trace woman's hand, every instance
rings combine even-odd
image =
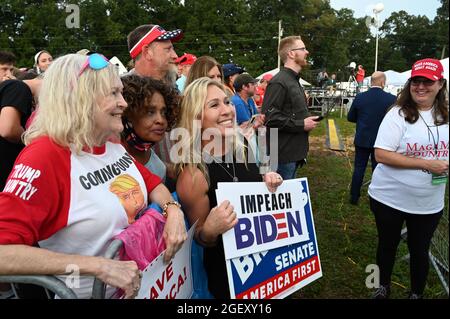
[[[135,298],[139,291],[141,283],[142,273],[138,269],[137,265],[135,261],[120,261],[111,259],[101,258],[100,256],[99,270],[95,277],[97,277],[106,284],[123,290],[125,293],[125,299]]]
[[[264,182],[265,182],[268,189],[272,193],[276,191],[279,185],[280,186],[283,182],[283,178],[278,173],[274,172],[269,172],[263,175],[263,177]]]
[[[438,160],[426,160],[425,163],[425,169],[431,172],[432,173],[440,175],[447,173],[448,174],[449,167],[449,163],[448,161]]]
[[[264,125],[265,121],[265,116],[264,114],[260,114],[256,119],[253,125],[253,127],[255,130]]]
[[[165,241],[166,246],[166,250],[164,256],[164,262],[168,263],[167,262],[171,260],[187,238],[186,229],[184,221],[184,213],[176,206],[170,205],[167,210],[167,218],[163,233],[163,237]]]
[[[235,226],[238,221],[236,213],[233,207],[228,200],[224,200],[219,206],[212,208],[205,221],[202,228],[201,233],[201,239],[206,242],[211,243],[215,242],[218,236],[224,233]]]

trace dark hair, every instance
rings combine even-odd
[[[222,82],[223,80],[223,72],[221,64],[216,61],[213,57],[209,56],[201,56],[193,63],[190,70],[185,83],[185,87],[186,87],[195,80],[202,77],[208,77],[208,72],[215,66],[217,66],[222,77]]]
[[[403,113],[404,117],[407,122],[412,124],[416,122],[419,118],[419,111],[417,105],[412,98],[410,93],[411,79],[406,82],[406,84],[400,93],[396,103],[400,108],[399,113]],[[440,81],[443,86],[439,91],[434,101],[436,106],[433,112],[433,117],[436,125],[442,125],[448,123],[449,119],[449,112],[448,108],[446,79],[441,79]]]
[[[33,70],[35,69],[31,69],[31,70],[21,72],[15,77],[19,80],[30,80],[38,77],[41,74],[38,74]],[[40,73],[42,74],[44,73]]]
[[[167,130],[170,131],[175,124],[176,123],[179,111],[179,97],[176,91],[173,87],[167,85],[161,81],[147,77],[142,77],[134,74],[122,77],[123,89],[123,96],[128,105],[124,112],[123,119],[125,120],[132,117],[141,116],[149,110],[146,108],[154,93],[158,92],[163,96],[166,106],[166,117],[168,124]]]
[[[0,64],[15,64],[16,60],[16,56],[12,53],[7,51],[0,51]]]
[[[154,26],[153,24],[147,24],[139,26],[132,31],[128,34],[127,39],[128,51],[132,51],[130,50],[140,41],[143,36],[151,30]],[[140,55],[140,54],[135,58],[137,59]]]

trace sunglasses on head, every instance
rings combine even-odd
[[[108,59],[102,55],[97,53],[95,53],[88,56],[86,61],[83,65],[78,75],[79,77],[88,67],[94,70],[100,70],[108,66],[109,62],[110,63]]]
[[[419,86],[421,84],[428,87],[433,85],[436,81],[431,80],[426,78],[416,77],[414,78],[412,78],[410,82],[411,82],[411,85],[415,86]]]

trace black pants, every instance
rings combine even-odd
[[[398,245],[400,240],[400,236],[404,221],[406,221],[407,233],[407,241],[410,257],[411,293],[422,294],[424,290],[429,269],[429,261],[428,253],[431,240],[443,213],[443,211],[433,214],[422,215],[406,213],[392,208],[377,201],[370,197],[370,207],[375,216],[376,223],[378,234],[378,243],[376,260],[380,270],[380,284],[385,285],[390,284],[392,271],[394,264]]]

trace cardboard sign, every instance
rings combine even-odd
[[[220,203],[225,200],[229,200],[233,206],[239,220],[238,224],[232,229],[223,234],[225,257],[229,259],[272,249],[309,240],[310,235],[306,226],[305,207],[308,203],[308,194],[302,191],[301,180],[285,180],[275,193],[270,193],[264,182],[254,183],[218,183],[218,189],[216,190],[217,202]]]
[[[187,299],[191,297],[193,292],[193,281],[191,265],[191,249],[195,227],[195,223],[189,231],[187,239],[171,261],[167,264],[163,264],[163,251],[156,259],[151,262],[143,272],[143,277],[141,282],[141,286],[136,299]]]
[[[305,219],[307,239],[288,245],[258,252],[226,260],[227,271],[231,298],[242,299],[262,299],[283,298],[323,276],[322,272],[310,201],[309,190],[306,178],[282,182],[291,192],[292,198],[299,197],[302,204],[306,197],[306,204],[302,205]],[[292,206],[296,210],[301,210],[301,208]],[[254,187],[246,186],[247,190]],[[283,191],[283,187],[278,192]]]

